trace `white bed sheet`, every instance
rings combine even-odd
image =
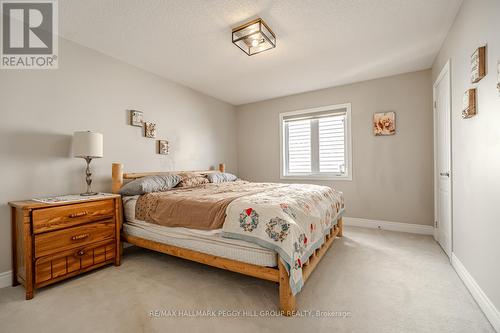
[[[125,220],[123,226],[124,232],[130,235],[166,244],[184,248],[229,259],[262,266],[273,267],[277,266],[277,255],[275,251],[264,248],[256,244],[250,243],[242,240],[232,239],[222,237],[222,229],[210,230],[201,230],[178,227],[167,227],[158,225],[135,219],[135,208],[138,196],[123,197]]]

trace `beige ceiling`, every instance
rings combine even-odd
[[[460,0],[207,0],[59,0],[60,33],[63,37],[207,94],[236,105],[312,90],[423,69],[430,67],[461,4]],[[273,50],[249,57],[231,43],[231,28],[255,17],[262,17],[277,34],[277,47]]]

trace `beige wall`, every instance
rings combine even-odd
[[[346,216],[353,217],[429,225],[433,224],[433,146],[432,87],[430,70],[426,70],[353,84],[294,95],[237,107],[238,137],[238,164],[240,177],[256,181],[279,182],[279,113],[282,112],[348,102],[352,103],[353,181],[314,181],[314,183],[333,186],[344,192],[346,203]],[[373,112],[396,111],[397,131],[396,136],[376,137],[372,134],[372,120]]]
[[[229,171],[236,172],[235,121],[235,112],[232,106],[68,41],[60,40],[60,68],[56,70],[22,71],[0,70],[0,169],[2,188],[0,192],[0,272],[11,270],[10,235],[8,201],[33,197],[82,192],[85,188],[84,177],[84,161],[70,157],[72,131],[89,129],[104,133],[104,158],[94,161],[95,190],[110,191],[111,162],[125,163],[125,170],[140,171],[145,170],[204,169],[225,162]],[[158,127],[158,138],[165,138],[171,141],[171,154],[167,156],[156,155],[156,140],[143,138],[140,128],[127,125],[127,114],[125,110],[132,108],[143,110],[147,120],[156,122]]]
[[[453,251],[496,307],[500,310],[500,243],[498,239],[500,232],[500,216],[499,212],[500,192],[500,95],[496,87],[496,65],[500,58],[500,0],[465,0],[433,67],[433,78],[435,80],[448,59],[450,58],[452,86],[452,160],[453,194]],[[470,84],[470,57],[475,48],[487,44],[487,76],[477,84]],[[478,116],[465,120],[461,119],[462,94],[471,87],[477,87]]]

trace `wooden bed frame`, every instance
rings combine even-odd
[[[211,266],[278,283],[279,285],[279,295],[280,309],[284,315],[289,316],[293,315],[297,309],[295,296],[291,292],[288,273],[277,254],[278,267],[268,267],[251,264],[212,255],[175,246],[165,244],[129,235],[122,231],[121,239],[126,242],[141,247]],[[306,282],[324,255],[331,246],[336,237],[342,237],[343,224],[342,217],[340,217],[336,226],[333,227],[330,232],[325,238],[325,242],[311,255],[307,262],[303,264],[303,277],[304,283]],[[119,163],[113,163],[112,168],[112,187],[113,193],[118,193],[125,180],[131,180],[153,175],[170,174],[181,172],[182,171],[162,172],[128,173],[123,173],[123,165]],[[188,171],[200,174],[206,174],[220,171],[224,172],[224,164],[219,164],[219,170],[195,171]]]

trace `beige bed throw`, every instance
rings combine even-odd
[[[225,220],[227,206],[234,200],[243,196],[257,193],[268,190],[286,186],[281,184],[263,183],[252,183],[244,181],[236,181],[216,184],[210,184],[189,188],[182,188],[164,192],[158,192],[146,194],[139,197],[136,206],[136,218],[147,222],[170,227],[183,227],[195,229],[209,230],[222,228]]]

